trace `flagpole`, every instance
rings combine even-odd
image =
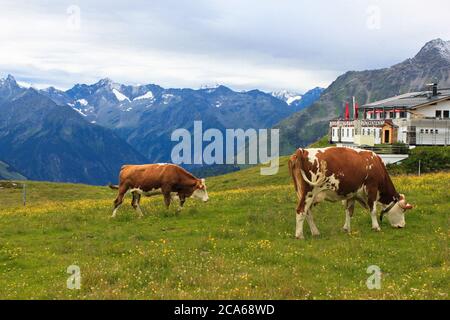
[[[354,121],[355,119],[356,111],[355,113],[356,107],[355,109],[356,104],[355,100],[355,96],[352,97],[353,107],[353,117]]]

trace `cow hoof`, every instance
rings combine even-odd
[[[318,233],[312,233],[312,236],[315,237],[319,237],[320,236],[320,232],[316,232]]]
[[[296,236],[295,238],[298,240],[304,240],[304,236]]]
[[[351,233],[351,230],[348,228],[343,228],[343,230],[342,228],[343,232],[347,233]]]
[[[375,231],[380,232],[381,230],[381,228],[379,227],[372,227],[372,230]]]

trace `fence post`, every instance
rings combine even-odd
[[[421,176],[421,160],[419,160],[418,175]]]
[[[23,205],[26,206],[26,184],[23,184]]]

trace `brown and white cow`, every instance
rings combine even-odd
[[[122,166],[119,176],[119,186],[109,186],[113,189],[118,189],[118,195],[114,202],[114,208],[112,217],[115,217],[118,209],[122,203],[123,199],[127,192],[131,192],[133,196],[132,205],[142,218],[143,215],[140,206],[140,201],[141,195],[148,195],[163,194],[166,207],[169,207],[171,200],[177,195],[179,199],[181,208],[185,202],[186,198],[191,197],[207,202],[209,199],[205,183],[205,179],[199,179],[184,169],[174,164],[148,164],[144,165],[126,165]]]
[[[403,228],[405,224],[404,212],[413,207],[406,202],[405,196],[397,192],[380,157],[371,151],[337,147],[314,149],[298,149],[291,157],[289,161],[289,168],[298,198],[296,225],[296,238],[303,239],[303,223],[306,217],[313,236],[320,234],[314,223],[311,208],[322,201],[342,201],[345,207],[346,215],[344,230],[350,233],[350,220],[353,214],[355,200],[370,210],[373,230],[381,231],[377,218],[377,203],[380,203],[383,208],[380,219],[386,215],[391,225],[397,228]]]

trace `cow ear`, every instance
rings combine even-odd
[[[404,208],[407,210],[409,209],[413,209],[413,206],[411,204],[407,203]]]
[[[404,194],[400,194],[400,196],[399,200],[404,200],[405,199],[405,195]]]

